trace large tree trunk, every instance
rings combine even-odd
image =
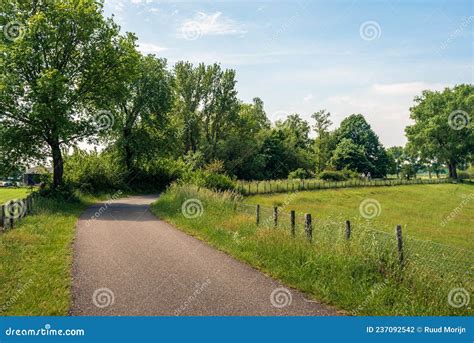
[[[124,157],[126,168],[128,173],[131,173],[133,165],[133,151],[130,143],[131,135],[131,130],[127,128],[126,127],[123,131],[123,136],[124,152],[125,156]]]
[[[448,165],[449,173],[449,177],[457,179],[457,173],[456,166],[456,162],[449,162]]]
[[[60,148],[60,144],[57,142],[55,142],[51,144],[51,148],[53,161],[53,189],[57,189],[63,182],[63,160],[62,153]]]

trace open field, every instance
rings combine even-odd
[[[96,200],[93,198],[83,197],[77,202],[68,202],[44,199],[39,198],[32,215],[22,219],[16,228],[0,234],[0,286],[0,315],[67,315],[69,309],[71,281],[72,243],[77,218],[88,205]],[[6,194],[10,194],[10,197],[20,197],[26,193],[16,192],[0,193],[6,199]]]
[[[29,190],[30,189],[24,188],[0,188],[0,205],[1,205],[10,200],[23,198],[28,194]]]
[[[307,190],[317,190],[326,189],[349,188],[394,186],[405,185],[428,184],[438,184],[453,183],[453,180],[446,178],[427,178],[419,177],[415,179],[408,180],[404,179],[374,179],[370,180],[364,179],[352,179],[344,181],[329,181],[318,179],[289,179],[275,180],[253,181],[237,181],[237,190],[244,195],[266,194],[277,193],[283,193]]]
[[[269,207],[284,205],[282,212],[288,212],[294,210],[300,213],[311,213],[317,227],[319,220],[339,220],[342,224],[346,220],[364,220],[363,214],[360,210],[360,206],[363,201],[369,199],[381,205],[376,209],[379,215],[369,220],[373,227],[380,230],[392,233],[396,224],[401,224],[405,235],[465,249],[474,249],[474,185],[464,184],[444,184],[440,185],[418,185],[387,187],[337,189],[313,191],[302,191],[290,194],[272,194],[249,196],[243,201],[248,204],[258,204]],[[453,212],[455,214],[451,220],[445,220]]]
[[[471,251],[404,236],[404,260],[401,266],[392,224],[387,224],[387,233],[367,219],[354,218],[354,227],[349,240],[345,240],[342,218],[321,221],[317,219],[324,211],[323,204],[335,196],[330,194],[319,202],[318,210],[313,212],[316,217],[313,227],[313,241],[308,243],[304,232],[301,219],[297,221],[296,236],[292,238],[289,228],[289,217],[282,212],[278,226],[274,228],[271,213],[262,208],[262,215],[259,227],[255,222],[255,203],[270,206],[275,202],[285,203],[277,194],[273,200],[260,197],[247,199],[245,204],[233,193],[216,193],[191,186],[180,186],[174,185],[151,207],[154,213],[185,231],[280,280],[289,286],[300,289],[316,299],[328,303],[355,315],[468,315],[470,310],[466,307],[453,307],[448,300],[453,289],[472,291],[472,275],[473,255]],[[331,212],[357,216],[359,203],[367,196],[376,196],[382,204],[382,213],[391,214],[383,220],[398,222],[404,218],[410,228],[417,223],[436,223],[436,219],[430,219],[430,212],[438,208],[427,199],[437,199],[440,203],[447,194],[453,198],[446,207],[440,207],[448,213],[461,202],[461,194],[472,194],[473,187],[464,185],[439,185],[435,186],[409,186],[368,189],[337,190],[337,192],[356,192],[351,195],[357,202],[353,210],[349,205],[343,204]],[[444,242],[470,248],[472,235],[472,202],[464,207],[464,217],[456,235],[464,237],[465,243],[460,243],[460,238],[450,239],[441,235],[438,239]],[[300,207],[296,210],[305,211],[307,206],[315,202],[314,195],[319,192],[301,192],[297,202],[289,202]],[[422,210],[415,208],[415,196],[428,203],[422,209],[425,213],[421,222],[412,221]],[[397,208],[395,199],[392,204],[386,200],[396,195],[407,204],[392,214],[389,208]],[[193,207],[182,206],[186,200],[193,200]],[[383,190],[390,192],[401,192],[382,197]],[[417,235],[423,235],[425,231],[419,230]]]

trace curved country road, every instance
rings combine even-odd
[[[336,311],[317,302],[307,300],[303,294],[293,289],[286,288],[266,275],[186,234],[154,216],[148,209],[157,196],[134,196],[106,203],[99,203],[87,209],[78,220],[74,248],[72,298],[71,315],[227,315],[233,316],[262,315],[337,315]]]

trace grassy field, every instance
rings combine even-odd
[[[39,199],[34,214],[21,220],[17,228],[0,234],[0,315],[68,315],[70,300],[72,249],[71,243],[74,236],[74,229],[77,218],[86,207],[97,199],[93,198],[82,197],[81,201],[70,203],[62,201]],[[9,197],[18,197],[25,194],[17,191],[17,194],[8,192]],[[0,192],[2,199],[7,199],[6,193]]]
[[[19,199],[23,198],[28,194],[29,190],[30,189],[24,188],[0,188],[0,204],[3,204],[8,201],[14,199]]]
[[[217,193],[191,186],[175,186],[162,195],[152,207],[154,213],[192,235],[278,279],[290,287],[298,288],[317,300],[327,303],[354,315],[466,315],[473,314],[469,306],[452,306],[448,300],[452,301],[452,290],[462,289],[472,293],[472,253],[467,250],[459,250],[432,243],[406,238],[404,267],[400,267],[394,234],[374,230],[371,221],[356,219],[350,241],[343,239],[344,229],[339,219],[315,222],[312,244],[306,240],[300,221],[295,238],[291,236],[287,224],[274,229],[270,213],[263,213],[260,227],[255,224],[255,206],[243,203],[237,194]],[[430,193],[430,197],[424,196],[418,200],[442,202],[443,196],[472,192],[472,188],[444,185],[447,189],[431,187],[424,190],[413,186],[402,186],[401,191],[408,192],[405,201],[416,204],[412,194]],[[370,193],[354,193],[355,207],[347,212],[357,216],[359,202],[367,195],[376,196],[382,204],[382,211],[390,213],[384,197],[369,192],[379,192],[384,189],[388,192],[397,192],[396,187],[364,190]],[[303,206],[297,210],[306,211],[306,206],[301,205],[314,203],[314,192],[300,192],[298,204]],[[464,232],[466,242],[472,234],[472,211],[470,206],[463,221],[471,224]],[[190,210],[190,217],[182,207],[185,201],[194,198],[195,211]],[[418,211],[398,212],[408,223],[413,215],[418,216],[420,211],[418,206]],[[245,201],[273,205],[274,199],[253,198]],[[319,202],[319,209],[312,214],[322,216],[324,202],[332,197],[328,192],[326,199]],[[398,222],[402,219],[393,214],[386,220]],[[438,208],[431,206],[421,207],[428,212]],[[424,221],[436,223],[429,220],[430,213],[426,213]],[[458,201],[452,201],[451,205],[458,206]],[[341,205],[343,211],[347,206]]]
[[[317,225],[317,221],[338,218],[342,224],[346,220],[357,220],[364,219],[360,210],[361,203],[367,199],[374,199],[380,206],[377,211],[379,215],[369,220],[374,228],[392,233],[396,224],[401,224],[404,234],[421,239],[454,246],[465,249],[474,250],[474,185],[462,184],[443,184],[439,185],[415,185],[390,187],[337,189],[313,191],[301,191],[291,195],[285,194],[271,194],[250,196],[245,199],[245,203],[271,207],[275,205],[284,206],[282,210],[288,212],[292,210],[302,213],[311,213]],[[457,212],[451,220],[446,220],[452,211]]]

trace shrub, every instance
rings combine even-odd
[[[224,174],[210,173],[205,172],[204,175],[204,179],[205,181],[204,186],[209,189],[213,190],[224,191],[234,190],[235,189],[235,185],[232,179],[228,176]]]
[[[64,163],[64,182],[77,189],[87,192],[98,192],[118,189],[124,187],[124,178],[125,174],[114,155],[106,152],[100,153],[96,151],[88,152],[77,149],[70,156],[65,156]]]
[[[212,173],[205,171],[199,170],[197,171],[184,173],[180,179],[178,180],[180,184],[194,184],[194,185],[207,188],[211,190],[224,191],[231,190],[235,190],[235,184],[233,180],[228,176],[224,174]]]
[[[319,175],[319,178],[326,181],[344,181],[348,179],[345,175],[343,171],[338,171],[324,170],[326,171],[322,171]]]
[[[465,179],[469,179],[473,177],[468,172],[464,171],[461,171],[457,173],[458,179],[462,180]]]
[[[288,178],[289,179],[306,179],[309,175],[309,174],[306,170],[302,168],[299,168],[289,173]]]

